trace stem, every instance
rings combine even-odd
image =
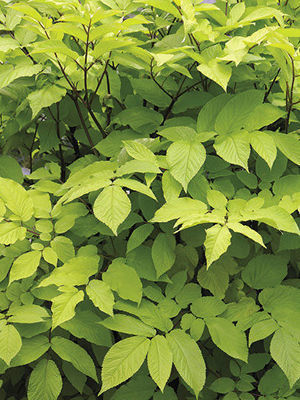
[[[295,81],[295,67],[293,58],[290,56],[291,61],[292,65],[292,79],[290,93],[289,90],[289,86],[287,81],[287,90],[286,103],[287,115],[285,123],[285,133],[287,134],[288,132],[290,116],[293,106],[293,93]]]
[[[36,126],[33,137],[32,143],[30,149],[29,155],[30,159],[30,163],[29,168],[31,173],[32,173],[33,163],[33,159],[32,154],[33,148],[37,133],[38,128],[38,124],[36,124]]]
[[[267,102],[266,101],[272,89],[279,74],[281,69],[279,68],[275,76],[272,81],[270,86],[268,90],[265,94],[263,102]]]
[[[97,155],[97,152],[95,148],[94,150],[94,144],[89,133],[88,129],[86,125],[82,114],[79,106],[77,97],[71,96],[71,97],[73,100],[82,126],[87,138],[90,145],[94,154]]]
[[[61,103],[56,103],[56,110],[57,114],[56,119],[56,133],[59,140],[59,152],[60,158],[61,174],[60,178],[62,182],[65,182],[66,174],[66,167],[64,158],[63,153],[61,142],[60,125],[60,115],[59,104]]]
[[[153,73],[153,62],[154,58],[151,59],[150,68],[150,75],[152,79],[161,90],[172,99],[173,99],[173,96],[163,88],[163,87],[156,79]]]

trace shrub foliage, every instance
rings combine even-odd
[[[298,399],[300,395],[300,320],[299,233],[297,215],[300,207],[299,146],[300,87],[299,4],[297,0],[218,0],[213,4],[195,0],[34,0],[20,1],[0,0],[0,106],[1,110],[0,207],[0,369],[2,375],[0,399],[54,400],[58,399],[151,400],[187,400],[197,398],[212,400]]]

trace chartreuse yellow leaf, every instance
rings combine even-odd
[[[36,271],[39,265],[41,257],[41,252],[37,250],[33,251],[31,251],[23,254],[16,259],[13,264],[10,273],[9,278],[10,276],[10,285],[13,281],[26,278],[32,276]]]
[[[204,386],[206,375],[206,366],[201,351],[196,342],[192,339],[190,335],[179,329],[176,329],[167,334],[166,338],[172,353],[174,364],[178,372],[185,382],[191,387],[195,394],[197,399],[200,391]]]
[[[101,375],[102,381],[102,386],[99,395],[111,388],[116,386],[128,379],[138,371],[145,360],[150,344],[150,340],[145,337],[139,336],[133,336],[120,341],[113,345],[106,354],[102,366],[102,371]]]
[[[17,330],[14,326],[10,324],[6,324],[1,328],[0,333],[0,358],[5,361],[6,364],[9,365],[12,359],[17,355],[21,348],[22,344],[21,336]]]
[[[156,335],[151,341],[147,357],[147,362],[150,375],[163,393],[166,384],[170,376],[172,367],[173,355],[171,351],[167,341],[165,337],[160,335]]]
[[[10,179],[0,178],[0,197],[4,202],[7,208],[14,213],[16,217],[22,221],[26,222],[32,217],[33,213],[33,204],[32,200],[27,192],[21,185],[14,181]]]
[[[104,188],[95,201],[93,209],[94,211],[95,217],[108,226],[112,230],[115,235],[117,235],[117,229],[119,226],[126,218],[130,212],[131,208],[131,203],[128,197],[121,187],[112,185],[108,187]]]
[[[216,224],[206,230],[206,238],[204,243],[205,249],[205,253],[207,264],[207,269],[214,261],[218,260],[221,255],[225,253],[231,242],[231,233],[226,225],[222,226],[218,224]]]
[[[35,366],[30,376],[27,395],[29,400],[56,400],[61,392],[63,384],[61,376],[59,370],[56,365],[54,361],[44,358],[38,362]]]

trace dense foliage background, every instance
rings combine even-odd
[[[300,7],[297,0],[217,0],[213,5],[197,0],[35,0],[20,1],[0,0],[0,363],[1,379],[0,400],[102,399],[107,400],[188,400],[198,398],[206,400],[295,400],[300,398],[300,276],[298,213],[300,208],[299,145],[300,87],[299,19]]]

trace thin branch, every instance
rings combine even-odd
[[[279,68],[275,76],[272,81],[270,86],[268,90],[265,94],[263,102],[266,102],[269,95],[274,85],[279,74],[281,69]]]
[[[287,96],[286,101],[287,115],[285,123],[285,133],[288,133],[289,124],[290,116],[293,106],[293,94],[295,82],[295,67],[293,58],[290,56],[291,61],[292,65],[292,79],[290,91],[288,89],[288,81],[287,84]]]
[[[29,163],[30,161],[29,168],[31,173],[32,173],[33,163],[33,159],[32,155],[34,144],[36,138],[38,127],[39,124],[37,122],[36,125],[34,133],[33,138],[29,152],[29,156],[30,158]]]
[[[150,68],[150,75],[152,79],[159,88],[167,95],[172,99],[173,97],[169,92],[165,90],[161,84],[157,81],[153,73],[153,62],[154,58],[151,59]]]
[[[91,147],[94,154],[97,155],[97,152],[95,148],[94,149],[94,144],[90,135],[88,129],[86,125],[81,111],[79,106],[77,97],[71,96],[74,102],[79,118],[81,122],[82,127],[85,133],[89,143]]]
[[[66,168],[63,151],[62,148],[61,140],[60,127],[60,113],[59,104],[61,103],[56,103],[56,133],[59,140],[59,152],[60,158],[61,174],[60,178],[62,182],[65,182],[66,174]]]

